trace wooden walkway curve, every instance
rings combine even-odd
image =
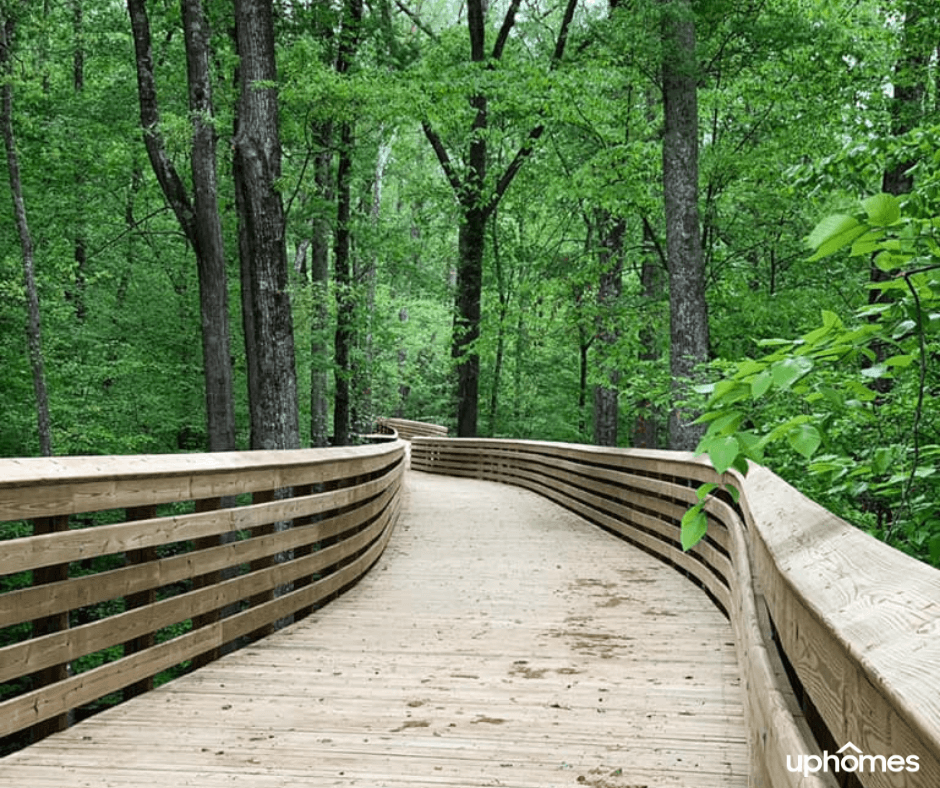
[[[411,471],[400,521],[383,558],[353,589],[303,621],[183,677],[0,760],[0,788],[116,788],[362,786],[551,788],[555,786],[725,788],[747,785],[748,757],[740,674],[730,625],[703,592],[669,567],[533,493],[490,482],[442,477]]]

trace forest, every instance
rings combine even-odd
[[[764,462],[835,513],[917,557],[940,566],[940,373],[940,9],[934,0],[460,0],[235,0],[5,1],[0,5],[0,113],[10,200],[0,214],[0,456],[161,453],[349,444],[385,415],[446,424],[452,433],[704,451],[719,470]]]

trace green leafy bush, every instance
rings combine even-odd
[[[802,489],[840,515],[861,525],[874,535],[922,559],[940,566],[940,496],[938,415],[925,405],[940,392],[936,363],[940,349],[940,216],[914,217],[895,196],[880,193],[863,201],[858,215],[838,214],[824,218],[809,236],[814,261],[847,249],[851,256],[870,259],[874,265],[869,302],[847,321],[824,309],[819,326],[797,338],[763,340],[766,355],[733,364],[718,381],[700,389],[708,398],[701,420],[709,426],[697,450],[707,454],[718,473],[733,467],[746,474],[748,460],[770,464],[785,476],[800,477]],[[683,519],[683,545],[686,550],[705,534],[705,520],[702,507],[709,490],[700,491],[701,500]]]

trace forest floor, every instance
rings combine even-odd
[[[409,472],[401,520],[384,556],[356,587],[303,621],[141,697],[103,713],[0,761],[0,788],[140,787],[297,788],[311,786],[552,788],[556,786],[722,788],[747,785],[747,749],[742,693],[730,625],[699,589],[665,565],[538,496],[505,485]]]

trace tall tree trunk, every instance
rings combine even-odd
[[[313,446],[322,447],[329,444],[329,418],[328,377],[332,359],[327,340],[330,318],[328,301],[329,295],[329,251],[331,231],[331,223],[326,217],[318,212],[312,222],[310,285],[313,293],[313,323],[311,327],[311,375],[310,390],[311,412],[311,442]],[[320,149],[315,159],[315,180],[317,197],[325,203],[331,203],[333,198],[331,182],[331,166],[332,122],[316,123],[313,131],[314,139]]]
[[[355,304],[352,275],[350,226],[352,197],[351,192],[351,175],[354,140],[353,123],[348,121],[341,124],[337,174],[337,223],[335,235],[334,270],[337,305],[337,321],[334,346],[335,380],[334,411],[334,444],[346,445],[350,440],[351,417],[351,384],[352,372],[350,360],[354,334]],[[336,72],[342,76],[347,74],[357,53],[363,8],[361,0],[347,0],[336,63]]]
[[[457,271],[456,309],[452,347],[452,355],[457,365],[457,419],[458,437],[474,437],[477,433],[480,360],[475,345],[480,336],[482,282],[485,245],[485,232],[487,217],[478,207],[468,207],[465,211],[458,233],[459,264]]]
[[[36,408],[38,433],[41,455],[52,456],[53,452],[51,423],[44,367],[39,299],[35,273],[34,245],[28,223],[22,188],[22,182],[13,126],[13,93],[10,78],[11,49],[15,23],[11,16],[0,17],[0,76],[3,80],[0,98],[0,124],[6,152],[8,174],[11,191],[15,221],[19,237],[22,255],[27,307],[27,346],[31,366]]]
[[[926,31],[935,29],[923,16],[920,0],[908,0],[904,5],[904,18],[899,56],[895,64],[892,80],[893,94],[890,104],[891,115],[890,132],[893,137],[901,137],[915,128],[923,121],[924,105],[932,46]],[[882,191],[897,196],[910,193],[914,185],[913,167],[917,164],[916,160],[897,161],[883,172]],[[876,357],[871,361],[872,366],[885,360],[891,353],[890,344],[876,339],[871,345]],[[888,393],[893,386],[893,380],[883,377],[879,377],[867,383],[872,390],[882,395]],[[885,282],[893,276],[874,265],[874,254],[869,269],[869,278],[872,283]],[[889,292],[876,288],[871,288],[868,299],[870,304],[887,303],[893,299]],[[871,316],[872,322],[878,318]]]
[[[74,235],[73,254],[75,265],[72,287],[66,292],[66,297],[72,303],[76,318],[79,323],[84,322],[87,312],[85,300],[85,286],[87,262],[87,253],[85,232],[80,218]],[[73,70],[73,91],[77,100],[84,93],[85,76],[84,19],[83,0],[72,0]],[[78,160],[76,166],[74,179],[78,205],[84,204],[85,178],[87,162]]]
[[[594,443],[604,446],[616,446],[618,442],[619,404],[619,393],[618,388],[620,372],[609,357],[611,348],[619,341],[620,330],[616,323],[616,312],[622,292],[623,252],[623,241],[626,225],[622,218],[612,216],[605,210],[600,212],[599,222],[601,233],[601,271],[596,299],[598,310],[596,336],[600,341],[594,344],[598,354],[598,365],[607,383],[594,386]]]
[[[658,256],[658,249],[653,229],[644,217],[643,228],[643,255],[640,278],[642,299],[645,305],[641,318],[642,324],[639,334],[640,345],[639,360],[644,361],[656,361],[660,357],[658,335],[659,318],[658,307],[664,285],[663,268],[666,261]],[[641,397],[635,404],[636,415],[632,426],[630,442],[631,446],[642,448],[659,448],[659,426],[662,421],[662,415],[652,401],[646,397]]]
[[[216,164],[216,135],[213,125],[214,110],[212,102],[209,31],[201,0],[182,0],[182,8],[189,91],[189,105],[193,127],[191,162],[194,197],[195,226],[202,334],[209,451],[227,451],[236,449],[234,406],[234,395],[226,265],[221,218],[218,205],[218,186]]]
[[[663,175],[668,265],[670,280],[670,366],[675,400],[680,401],[691,393],[690,385],[698,365],[706,361],[708,356],[709,334],[698,208],[698,144],[697,67],[695,51],[695,24],[690,0],[670,0],[665,3],[663,23],[663,90],[665,125],[663,145]],[[669,418],[669,440],[671,449],[694,450],[703,433],[702,426],[693,424],[695,414],[675,404]]]
[[[497,293],[499,304],[497,320],[497,342],[491,386],[489,409],[489,432],[491,436],[497,435],[499,427],[498,413],[499,399],[499,394],[505,350],[506,338],[506,321],[512,295],[511,288],[511,280],[507,280],[500,252],[498,222],[494,213],[494,219],[491,226],[493,259],[497,286]]]
[[[351,149],[354,142],[351,122],[341,126],[337,174],[337,224],[335,236],[334,267],[334,277],[337,305],[337,320],[334,345],[335,375],[334,418],[334,445],[342,446],[349,444],[351,423],[351,387],[352,371],[350,359],[354,333],[355,305],[350,257],[351,249],[350,227],[351,207]]]
[[[236,0],[235,9],[240,89],[236,133],[233,141],[235,178],[243,275],[248,292],[245,298],[249,321],[246,351],[255,354],[255,361],[249,364],[249,374],[255,376],[250,385],[252,422],[251,446],[256,449],[291,449],[300,446],[298,400],[291,304],[287,287],[288,269],[285,239],[285,219],[281,197],[276,185],[281,173],[281,151],[279,135],[277,93],[273,85],[277,80],[271,1],[267,0]]]
[[[234,393],[228,308],[227,277],[220,219],[217,203],[217,183],[209,63],[209,36],[201,0],[182,0],[182,7],[189,87],[189,99],[193,122],[191,157],[195,204],[191,199],[167,152],[161,131],[155,79],[151,32],[145,0],[127,0],[135,47],[141,124],[151,165],[163,192],[196,256],[199,281],[208,448],[214,452],[235,449]]]

